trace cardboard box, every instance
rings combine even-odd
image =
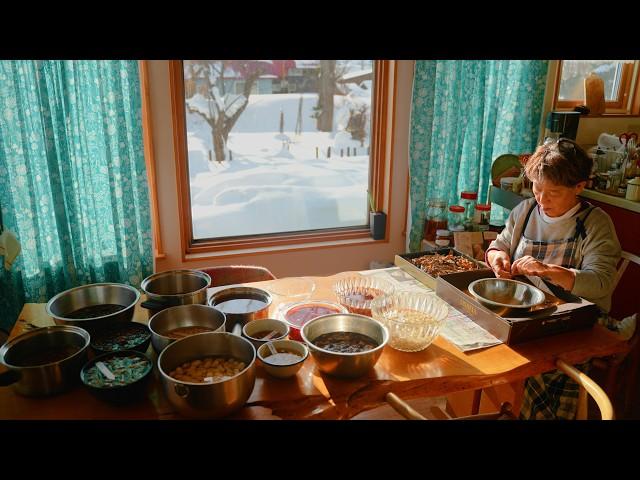
[[[534,339],[578,329],[591,327],[597,320],[599,311],[596,305],[584,299],[577,299],[574,303],[565,302],[550,294],[546,294],[551,306],[540,310],[536,313],[525,312],[520,316],[502,317],[483,305],[468,293],[467,287],[472,281],[484,278],[494,278],[493,273],[489,270],[462,272],[439,277],[436,283],[436,294],[455,308],[466,315],[476,323],[506,344],[515,344]]]
[[[482,261],[484,260],[484,254],[490,243],[497,238],[497,233],[489,231],[481,232],[454,232],[454,248],[458,251],[463,253],[472,258]]]
[[[478,267],[480,269],[491,272],[485,263],[472,258],[470,256],[451,248],[442,248],[438,249],[434,249],[421,252],[395,255],[394,264],[403,270],[431,289],[435,290],[436,286],[436,277],[433,277],[412,263],[411,260],[425,255],[432,255],[435,253],[446,255],[451,252],[454,255],[463,257],[475,263]]]

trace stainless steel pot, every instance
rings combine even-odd
[[[204,305],[207,303],[206,292],[211,283],[211,279],[209,275],[204,272],[196,270],[172,270],[154,274],[144,279],[141,284],[141,289],[147,296],[147,300],[140,305],[150,310],[149,317],[168,307],[191,304],[200,304]]]
[[[196,326],[211,328],[213,332],[225,331],[225,314],[213,307],[206,305],[192,304],[194,305],[184,305],[167,308],[153,315],[149,322],[148,326],[152,333],[152,344],[155,351],[159,353],[171,343],[176,340],[164,335],[175,328]]]
[[[12,384],[17,393],[27,396],[48,396],[66,391],[79,382],[80,378],[79,373],[83,365],[87,360],[87,351],[90,341],[90,334],[82,328],[71,326],[51,326],[37,329],[24,333],[4,344],[0,349],[0,362],[10,369],[0,375],[0,385],[4,386]]]
[[[272,298],[268,291],[253,287],[233,287],[220,290],[213,294],[209,300],[208,304],[222,311],[226,317],[226,324],[225,328],[227,332],[241,332],[243,326],[250,321],[269,317],[269,309],[272,303]]]
[[[60,293],[51,298],[45,307],[46,313],[51,316],[57,325],[67,325],[80,327],[91,333],[118,322],[128,322],[132,320],[136,304],[140,298],[140,294],[137,289],[126,284],[110,283],[97,283],[73,288]],[[80,309],[88,307],[97,307],[110,304],[124,306],[125,308],[114,313],[88,318],[71,319],[65,316]]]
[[[168,399],[181,415],[194,418],[218,418],[226,416],[243,406],[251,394],[255,384],[255,365],[256,351],[252,344],[244,338],[225,332],[196,334],[173,342],[163,350],[158,359],[158,368],[165,393]],[[169,373],[186,362],[209,356],[217,356],[232,357],[243,362],[247,365],[243,371],[228,379],[213,383],[195,383],[180,381],[170,377]]]

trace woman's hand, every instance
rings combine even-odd
[[[575,272],[570,269],[561,266],[545,264],[530,256],[525,256],[514,261],[511,270],[512,275],[528,275],[541,277],[546,280],[557,285],[570,292],[573,288],[575,283]]]
[[[490,250],[487,254],[487,261],[490,267],[498,278],[511,278],[512,274],[512,267],[510,261],[509,255],[505,252],[500,250]]]
[[[511,270],[512,275],[528,275],[548,278],[549,266],[528,255],[520,258],[514,261]]]

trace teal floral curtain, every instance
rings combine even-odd
[[[548,61],[474,60],[470,61],[417,61],[414,80],[410,140],[410,176],[411,228],[409,242],[410,251],[420,250],[428,198],[444,198],[450,205],[459,203],[461,191],[478,191],[480,202],[486,202],[492,161],[501,154],[533,152],[538,139],[548,65]]]
[[[25,302],[46,302],[55,294],[78,285],[101,282],[117,282],[138,286],[144,277],[152,273],[153,262],[147,179],[143,146],[140,81],[137,61],[0,61],[0,202],[4,224],[20,241],[22,250],[9,271],[0,266],[0,327],[10,329]]]

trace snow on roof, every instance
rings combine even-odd
[[[356,71],[344,74],[341,78],[346,81],[349,80],[363,76],[369,75],[373,74],[371,69],[366,69],[368,70],[364,70]]]
[[[296,68],[301,69],[308,69],[319,68],[320,62],[319,60],[294,60],[296,65]]]

